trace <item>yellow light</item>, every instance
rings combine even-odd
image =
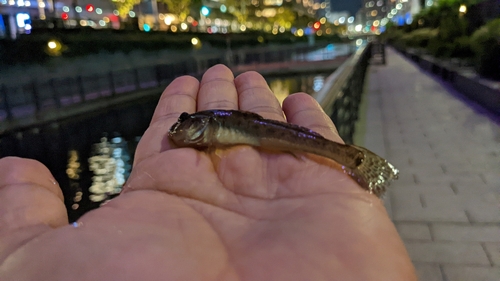
[[[319,29],[316,33],[317,36],[322,36],[323,32],[320,30]]]
[[[467,12],[467,8],[463,3],[461,6],[460,4],[459,11],[461,13],[466,13]]]
[[[49,41],[48,43],[48,47],[51,49],[55,49],[57,48],[57,44],[56,42],[52,40],[53,41]]]
[[[301,29],[299,29],[296,31],[297,35],[297,36],[302,37],[304,33],[305,32]]]
[[[371,10],[371,16],[375,17],[378,13],[377,10],[373,10],[372,12]]]
[[[171,31],[173,32],[177,32],[177,27],[175,26],[171,26]]]
[[[186,30],[188,27],[189,26],[185,23],[181,23],[180,27],[181,25],[181,30]]]
[[[111,20],[107,17],[103,17],[103,20],[107,23],[111,22],[109,21]]]
[[[264,42],[264,38],[262,36],[258,36],[257,40],[259,41],[257,42],[263,43]]]
[[[195,37],[194,36],[191,40],[192,45],[196,45],[199,44],[199,39]]]
[[[379,25],[379,21],[377,20],[376,20],[373,22],[373,26],[376,27],[380,26]]]
[[[323,17],[320,19],[320,23],[323,24],[327,23],[326,22],[326,18],[324,17]]]
[[[246,26],[245,25],[241,25],[240,28],[241,31],[245,31],[246,30]]]
[[[332,33],[332,29],[330,28],[328,28],[325,30],[326,34],[331,34]]]

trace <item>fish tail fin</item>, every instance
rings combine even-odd
[[[362,151],[365,155],[363,163],[354,169],[349,169],[348,174],[365,189],[379,197],[383,195],[392,181],[398,178],[399,171],[385,159],[366,149],[358,146],[354,146],[358,149]]]

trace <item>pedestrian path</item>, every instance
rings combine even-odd
[[[364,98],[366,121],[361,144],[386,157],[401,171],[400,179],[392,186],[385,199],[388,210],[404,242],[422,281],[500,281],[500,123],[475,110],[470,104],[437,79],[422,71],[395,51],[387,49],[387,65],[372,65],[368,70],[366,94]]]

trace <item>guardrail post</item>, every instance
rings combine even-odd
[[[139,76],[139,72],[137,68],[134,68],[134,81],[136,90],[139,90],[141,88],[140,83]]]
[[[1,93],[1,97],[4,102],[4,108],[6,112],[7,116],[7,120],[12,120],[13,118],[12,110],[10,107],[9,100],[8,102],[7,88],[3,83],[0,88]]]
[[[38,92],[38,90],[36,86],[36,82],[34,81],[32,81],[31,85],[33,97],[35,105],[35,113],[38,114],[41,110],[41,105],[40,96]]]
[[[83,79],[81,75],[80,75],[76,77],[77,81],[77,84],[79,95],[81,99],[82,103],[83,102],[86,100],[85,92],[84,88]]]
[[[111,70],[108,75],[109,80],[109,84],[111,88],[111,94],[112,96],[116,95],[116,90],[115,88],[113,74]]]
[[[53,95],[52,96],[53,99],[55,103],[57,109],[61,107],[61,101],[59,95],[55,86],[54,80],[53,78],[49,80],[49,84]]]

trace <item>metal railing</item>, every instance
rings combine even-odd
[[[34,79],[29,84],[13,85],[0,85],[0,121],[5,120],[10,121],[21,118],[28,117],[37,119],[44,111],[61,108],[94,100],[136,92],[143,90],[159,88],[160,94],[163,87],[178,76],[187,75],[199,76],[210,67],[220,63],[233,66],[263,63],[308,60],[307,54],[312,51],[322,49],[324,53],[331,52],[324,48],[327,44],[311,46],[293,46],[269,48],[259,48],[236,50],[223,55],[209,56],[199,54],[199,58],[194,56],[184,61],[113,71],[103,74],[69,76],[41,81]],[[326,53],[323,57],[329,57]]]
[[[323,109],[331,118],[337,127],[340,137],[347,143],[352,143],[354,134],[355,122],[358,120],[359,106],[363,90],[366,71],[370,59],[372,55],[371,51],[372,45],[371,42],[367,45],[359,48],[355,54],[346,61],[333,73],[326,79],[323,87],[315,96],[316,100],[319,102]]]

